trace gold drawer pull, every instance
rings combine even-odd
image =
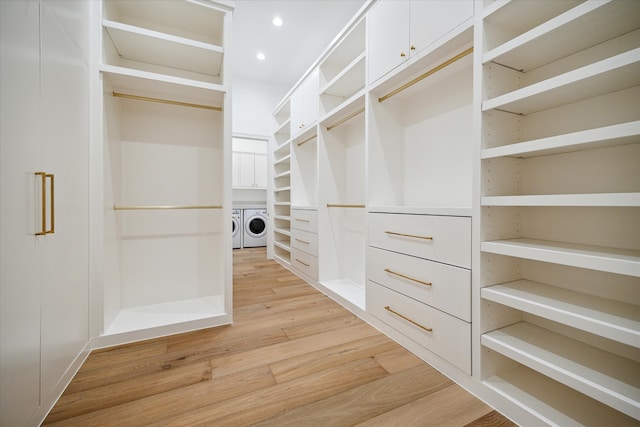
[[[427,236],[423,236],[408,234],[401,233],[390,231],[385,231],[384,233],[391,235],[395,235],[398,236],[415,238],[420,239],[429,240],[433,240],[433,237]]]
[[[431,282],[427,282],[408,276],[394,271],[388,268],[387,268],[383,270],[388,273],[416,282],[427,286],[431,286],[432,284]]]
[[[305,266],[306,267],[310,267],[310,265],[304,262],[299,259],[296,258],[295,260],[299,263]]]
[[[295,220],[301,222],[305,222],[309,223],[310,221],[310,220],[295,218]]]
[[[428,332],[432,332],[432,328],[429,328],[424,326],[405,316],[397,312],[390,308],[390,306],[386,306],[383,308],[388,311],[403,319],[416,326]]]
[[[296,238],[295,240],[301,243],[308,244],[310,244],[310,242],[299,239]]]

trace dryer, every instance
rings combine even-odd
[[[263,208],[264,209],[244,209],[243,214],[244,227],[243,228],[243,247],[259,247],[266,246],[267,240],[267,210]]]
[[[243,211],[240,209],[232,209],[232,245],[233,249],[242,248],[243,226]]]

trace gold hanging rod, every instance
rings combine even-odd
[[[365,111],[365,107],[362,108],[340,120],[332,125],[328,126],[327,129],[329,131],[338,126],[349,120],[362,113]]]
[[[327,208],[365,208],[365,205],[363,204],[331,204],[327,203]]]
[[[140,96],[120,93],[114,91],[112,93],[114,97],[137,100],[153,102],[165,104],[175,105],[195,108],[206,109],[216,111],[223,111],[222,107],[199,104],[190,103],[170,100]]]
[[[178,210],[201,209],[222,209],[221,205],[190,205],[183,206],[179,205],[175,206],[115,206],[114,204],[113,209],[116,210]]]
[[[299,146],[300,146],[312,140],[318,136],[316,135],[314,135],[306,139],[305,140],[298,143],[296,144]]]
[[[452,64],[470,54],[473,52],[473,47],[471,47],[433,68],[421,75],[391,92],[379,98],[378,100],[380,103],[386,100],[404,90],[424,79],[430,76]]]

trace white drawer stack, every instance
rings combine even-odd
[[[292,248],[291,257],[291,265],[299,272],[317,281],[318,279],[318,243],[317,232],[318,228],[317,219],[317,211],[308,209],[292,208],[291,237],[291,244]]]
[[[369,213],[369,246],[367,256],[367,277],[366,306],[368,311],[384,322],[466,373],[471,373],[471,217],[378,213]]]

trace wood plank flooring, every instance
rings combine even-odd
[[[45,421],[45,425],[58,426],[402,426],[485,426],[508,427],[515,425],[413,355],[273,261],[265,260],[265,248],[234,250],[234,325],[203,330],[95,351],[91,354]]]

